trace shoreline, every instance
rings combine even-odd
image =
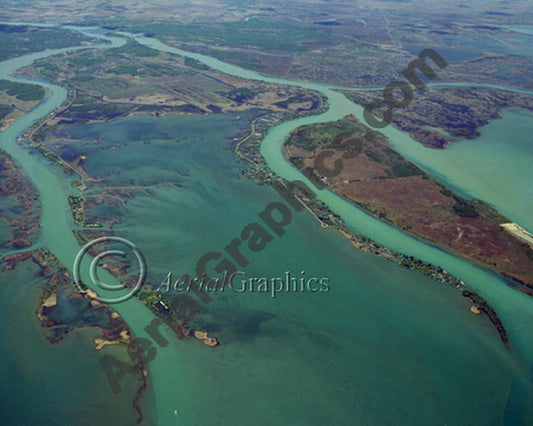
[[[370,253],[396,263],[400,267],[413,270],[426,276],[440,283],[444,283],[451,286],[462,294],[466,292],[477,295],[481,299],[477,293],[470,292],[464,282],[446,271],[441,267],[401,253],[388,248],[361,234],[354,233],[348,229],[343,220],[320,201],[306,199],[300,195],[295,194],[301,203],[315,218],[323,227],[333,227],[350,242],[353,246],[361,251]],[[287,186],[286,180],[276,175],[262,160],[262,167],[255,161],[251,162],[237,152],[236,153],[242,160],[253,164],[253,166],[243,170],[242,174],[252,180],[256,180],[260,185],[281,185]],[[509,343],[506,331],[494,310],[483,300],[488,310],[493,313],[493,317],[487,313],[500,335],[502,342],[508,347]],[[260,151],[253,142],[249,149],[262,159]],[[281,148],[287,161],[286,140]],[[475,260],[457,253],[453,256],[458,256],[477,263]],[[249,139],[251,134],[242,139],[237,146]],[[364,208],[363,210],[375,218],[381,219]],[[492,321],[492,317],[497,318],[496,322]],[[434,244],[428,240],[424,243]],[[471,310],[472,314],[476,315],[475,311]],[[473,306],[477,306],[473,300]],[[482,308],[481,312],[486,313]],[[259,147],[262,140],[260,138]]]
[[[533,237],[517,225],[504,224],[510,220],[482,201],[462,198],[429,174],[411,163],[391,148],[389,138],[380,136],[374,140],[359,141],[359,145],[352,148],[352,161],[344,166],[335,176],[325,177],[313,166],[323,153],[339,157],[335,152],[341,150],[340,141],[327,143],[326,137],[330,131],[349,133],[356,137],[367,128],[351,114],[340,120],[301,126],[291,132],[283,143],[283,157],[320,188],[326,187],[340,198],[351,203],[371,216],[407,233],[423,242],[489,269],[512,281],[515,287],[529,295],[533,295],[532,252],[516,237],[533,241]]]
[[[109,345],[125,345],[130,342],[132,337],[130,328],[118,312],[112,310],[108,305],[100,303],[94,304],[97,294],[92,290],[88,288],[84,291],[78,291],[72,287],[70,274],[53,253],[46,249],[40,249],[14,254],[5,258],[2,270],[12,270],[18,263],[30,260],[40,268],[40,275],[47,279],[47,283],[43,286],[40,301],[35,313],[41,324],[42,329],[54,330],[58,328],[66,327],[66,331],[59,336],[55,335],[49,336],[43,333],[43,337],[52,345],[59,344],[68,337],[71,332],[84,329],[93,329],[103,334],[93,339],[95,352]],[[66,300],[73,298],[83,298],[89,301],[87,309],[93,312],[105,310],[109,316],[109,328],[95,323],[82,325],[78,324],[69,325],[60,320],[56,321],[47,318],[48,311],[54,309],[65,300],[57,296],[61,293],[66,293]],[[144,417],[140,403],[142,397],[148,387],[149,374],[143,361],[139,366],[141,386],[136,390],[132,404],[138,415],[137,424],[141,423]]]
[[[135,404],[136,410],[139,406],[138,404],[139,400],[145,391],[147,386],[147,379],[148,378],[144,377],[144,369],[143,371],[144,383],[138,391],[138,395],[136,396],[134,404]],[[142,419],[142,412],[137,411],[139,412],[141,416],[141,421]]]

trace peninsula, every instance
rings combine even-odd
[[[284,148],[286,157],[301,170],[347,199],[355,203],[369,213],[423,239],[499,272],[515,281],[518,289],[533,296],[533,251],[529,243],[517,237],[513,227],[502,226],[510,221],[486,204],[478,200],[468,200],[457,195],[391,149],[386,138],[377,132],[372,140],[362,137],[370,130],[351,115],[336,122],[310,125],[298,128],[289,136]],[[345,161],[343,170],[335,177],[325,177],[315,169],[315,160],[320,153],[327,150],[336,153],[326,161],[327,168],[333,168],[333,162],[344,154],[342,147],[345,140],[361,137],[359,144],[351,148],[350,159]]]

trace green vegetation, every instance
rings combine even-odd
[[[0,80],[0,91],[4,91],[10,96],[14,96],[18,99],[22,101],[36,101],[40,100],[44,97],[45,91],[41,86],[36,85],[32,84],[28,84],[18,83],[6,80]]]
[[[479,216],[479,214],[476,209],[475,206],[468,203],[458,203],[453,206],[453,208],[454,212],[458,215],[462,217],[475,217]]]
[[[80,246],[84,246],[88,241],[82,233],[78,230],[74,230],[72,231],[77,241]]]
[[[253,99],[256,93],[252,90],[248,88],[238,88],[233,90],[226,95],[227,98],[240,103],[248,100]]]
[[[67,268],[65,268],[53,253],[47,249],[41,248],[40,251],[44,258],[44,261],[48,263],[51,267],[57,270],[62,273],[65,277],[68,277],[69,275]]]
[[[378,163],[382,164],[386,162],[383,157],[379,153],[375,151],[370,149],[366,149],[365,151],[365,155],[369,157],[372,160]]]
[[[447,188],[448,187],[441,186],[440,192],[447,197],[452,197],[453,194],[452,191]]]
[[[425,176],[424,172],[391,149],[380,133],[372,133],[376,140],[371,141],[363,136],[368,132],[368,128],[356,121],[355,117],[349,116],[335,122],[324,123],[300,127],[289,136],[287,144],[299,147],[308,151],[312,151],[319,147],[326,149],[332,149],[344,151],[354,158],[364,150],[366,156],[378,163],[389,166],[388,175],[394,177]],[[294,157],[290,160],[296,164],[298,160]]]
[[[109,52],[110,55],[116,55],[127,56],[131,55],[141,57],[154,57],[158,56],[160,52],[140,44],[135,41],[129,40],[125,45],[111,50]]]
[[[201,41],[215,45],[234,46],[242,47],[247,46],[269,50],[301,52],[308,50],[302,42],[309,40],[316,41],[333,41],[333,37],[325,31],[317,31],[313,29],[306,29],[299,25],[289,24],[278,22],[255,20],[248,21],[228,22],[215,23],[207,22],[200,24],[179,25],[169,24],[152,24],[129,26],[123,27],[127,31],[144,33],[149,36],[166,36],[177,38],[182,42],[196,42]]]
[[[186,66],[200,70],[208,70],[209,68],[208,66],[197,60],[190,58],[185,58],[184,64]]]
[[[275,105],[279,106],[283,108],[288,108],[290,104],[296,103],[300,103],[310,101],[316,101],[316,99],[314,99],[307,94],[302,93],[298,93],[298,94],[292,96],[287,99],[287,100],[275,103]]]
[[[91,40],[80,33],[61,29],[54,29],[34,28],[23,26],[0,25],[0,60],[5,60],[13,57],[20,56],[33,52],[49,49],[58,49],[66,47],[81,45],[84,41]]]
[[[501,340],[507,345],[509,344],[509,341],[507,333],[497,314],[487,302],[478,294],[470,291],[464,290],[461,294],[468,299],[478,307],[480,311],[484,312],[488,316],[490,320],[496,327],[500,335]]]
[[[68,201],[73,217],[76,223],[81,226],[85,221],[85,215],[83,205],[83,198],[75,196],[69,196]]]
[[[53,253],[46,249],[41,249],[47,260],[50,264],[52,266],[55,268],[59,268],[61,267],[61,263]]]
[[[475,207],[475,208],[479,213],[495,222],[495,223],[500,224],[512,222],[508,218],[504,216],[494,209],[487,204],[480,200],[472,200],[471,202]]]
[[[109,71],[109,72],[114,74],[121,75],[128,74],[133,76],[137,76],[139,75],[137,66],[133,65],[125,64],[121,64],[110,70]]]
[[[13,111],[15,109],[8,105],[0,105],[0,120],[2,120],[3,119]]]
[[[107,103],[103,103],[96,98],[87,96],[85,97],[78,97],[77,102],[61,114],[66,118],[76,120],[77,122],[81,122],[89,120],[106,120],[118,117],[128,112],[131,108],[130,106],[123,104]]]
[[[397,162],[393,163],[392,167],[392,171],[395,177],[405,177],[419,175],[425,175],[423,171],[411,163],[404,160],[401,162]]]
[[[327,148],[338,149],[345,149],[345,148],[342,142],[351,136],[351,133],[346,131],[341,133],[334,137],[332,141],[327,146]],[[360,146],[362,150],[362,142]]]
[[[38,147],[37,145],[37,150],[48,160],[53,162],[61,166],[63,166],[63,162],[58,156],[45,146],[43,145],[39,145]]]
[[[453,197],[456,201],[456,203],[453,207],[454,212],[459,216],[464,217],[475,217],[479,216],[475,203],[472,201],[464,199],[454,194]]]
[[[55,284],[50,284],[52,285],[43,288],[41,296],[41,304],[51,296],[57,293],[58,289],[58,286]]]
[[[375,241],[361,234],[354,234],[350,231],[346,229],[345,225],[341,224],[339,228],[344,230],[345,236],[357,247],[362,251],[371,252],[396,263],[400,267],[418,272],[431,278],[439,282],[447,284],[457,289],[464,289],[464,283],[438,266],[432,264],[413,257],[405,255],[390,249]]]
[[[222,61],[233,62],[239,65],[250,69],[259,70],[261,67],[259,60],[246,54],[234,51],[223,50],[210,48],[204,48],[201,53],[208,56],[216,58]]]
[[[494,222],[498,224],[508,223],[511,221],[487,204],[480,200],[467,200],[454,194],[451,190],[443,186],[442,186],[439,192],[448,197],[453,197],[457,203],[453,207],[454,212],[461,217],[476,217],[481,214]]]
[[[365,126],[357,122],[354,116],[348,116],[335,122],[315,124],[301,127],[292,132],[288,139],[287,143],[308,151],[312,151],[321,144],[328,144],[327,148],[342,149],[340,142],[350,135],[355,134],[364,134],[367,129]]]
[[[76,76],[71,79],[72,81],[84,83],[89,82],[95,79],[91,76]]]
[[[102,58],[97,56],[94,51],[93,54],[85,52],[85,55],[80,55],[70,56],[67,63],[70,67],[78,68],[85,67],[93,67],[106,61]]]
[[[138,294],[138,298],[158,317],[167,323],[171,322],[169,318],[162,314],[162,312],[153,305],[157,302],[161,302],[168,308],[171,313],[171,316],[174,322],[179,322],[175,312],[171,307],[172,306],[169,300],[159,292],[151,291],[153,292],[143,292]]]
[[[89,228],[99,228],[103,226],[99,223],[93,222],[87,222],[85,212],[84,205],[84,201],[82,197],[74,196],[69,196],[68,201],[71,211],[74,220],[78,226]],[[77,241],[80,242],[80,240]]]
[[[48,73],[50,75],[56,75],[64,71],[63,70],[63,69],[54,63],[50,62],[45,61],[47,60],[42,60],[37,63],[36,71],[40,74]]]

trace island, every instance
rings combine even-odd
[[[39,219],[41,208],[37,191],[28,178],[7,152],[0,148],[0,193],[2,196],[2,204],[0,207],[0,225],[5,225],[11,237],[5,241],[0,241],[0,249],[4,249],[19,250],[31,247],[36,241],[39,230]]]
[[[350,115],[336,122],[311,125],[298,128],[287,139],[284,149],[286,157],[301,170],[321,184],[325,185],[371,214],[401,229],[453,253],[475,261],[514,280],[516,288],[533,296],[533,250],[531,244],[519,238],[504,225],[511,222],[482,201],[465,199],[444,186],[391,149],[387,139],[377,131],[372,138],[363,138],[371,130]],[[320,152],[331,151],[331,157],[327,161],[327,168],[333,167],[333,162],[346,154],[342,144],[351,139],[359,142],[351,145],[349,159],[344,160],[344,167],[337,176],[325,177],[317,171],[315,161]]]

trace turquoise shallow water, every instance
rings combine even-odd
[[[168,424],[175,420],[181,423],[245,424],[252,415],[256,424],[272,424],[268,413],[276,412],[278,423],[323,424],[329,420],[341,424],[466,424],[470,422],[494,424],[504,416],[511,383],[525,375],[523,368],[502,346],[495,331],[485,318],[470,315],[467,302],[456,291],[377,257],[354,250],[337,232],[323,229],[309,213],[295,213],[286,234],[269,244],[261,254],[243,250],[251,264],[243,269],[248,276],[283,277],[287,270],[298,276],[303,269],[307,276],[329,277],[332,292],[321,294],[284,294],[272,299],[268,294],[223,292],[196,318],[197,328],[209,330],[224,343],[212,352],[198,342],[178,341],[172,331],[164,331],[171,345],[158,349],[157,358],[151,365],[159,423]],[[112,178],[122,185],[132,176],[150,185],[148,194],[139,195],[127,203],[128,209],[118,213],[122,221],[115,231],[141,246],[149,266],[149,281],[159,286],[169,271],[175,278],[194,271],[195,262],[206,252],[221,250],[245,225],[253,221],[268,202],[281,199],[270,187],[261,187],[239,176],[237,158],[232,154],[229,122],[239,130],[248,120],[231,116],[131,118],[104,125],[80,126],[69,129],[69,134],[121,145],[119,149],[89,153],[84,166],[97,176],[112,170],[122,170]],[[128,158],[144,157],[144,161],[132,162],[125,173],[119,166]],[[133,121],[140,136],[127,141]],[[173,173],[179,173],[178,186],[167,184]],[[138,139],[150,141],[150,145],[138,145]],[[182,137],[179,143],[172,143],[177,133]],[[522,415],[519,408],[512,415]],[[488,369],[496,374],[487,377]]]
[[[107,424],[113,415],[113,424],[127,425],[136,422],[137,416],[130,403],[137,388],[133,378],[124,379],[124,393],[113,395],[101,371],[99,359],[103,353],[111,354],[125,361],[124,355],[112,348],[96,353],[92,340],[101,334],[89,328],[71,332],[63,342],[52,346],[44,337],[43,330],[35,312],[38,308],[43,280],[36,265],[28,261],[18,265],[15,270],[1,273],[0,295],[2,302],[3,325],[0,331],[1,346],[0,387],[1,400],[0,423],[14,425],[43,425],[74,424],[84,425]]]
[[[531,166],[533,159],[533,141],[531,137],[533,130],[533,113],[524,110],[512,109],[501,112],[502,118],[491,122],[480,130],[481,136],[474,140],[462,140],[449,146],[446,150],[434,150],[407,143],[396,138],[391,139],[395,148],[399,152],[428,171],[448,186],[458,190],[472,198],[479,198],[490,204],[512,221],[516,222],[529,231],[533,231],[533,219],[530,213],[533,209],[533,172]]]
[[[533,353],[528,325],[533,318],[531,300],[509,288],[496,276],[416,240],[369,216],[325,190],[318,194],[353,227],[391,247],[443,265],[481,293],[497,309],[509,331],[514,353],[505,350],[487,319],[469,314],[467,303],[457,292],[378,258],[354,250],[338,233],[321,229],[308,213],[298,213],[283,237],[272,242],[260,256],[254,256],[246,272],[262,276],[281,276],[288,270],[330,277],[331,293],[283,295],[275,299],[256,293],[219,295],[196,320],[220,336],[224,345],[212,351],[195,341],[181,342],[165,330],[171,345],[160,349],[150,366],[158,424],[228,424],[249,424],[252,418],[266,422],[289,423],[320,424],[333,420],[341,424],[531,424],[529,371]],[[151,187],[151,193],[136,197],[122,216],[123,223],[117,230],[137,243],[145,252],[154,281],[160,273],[190,271],[197,257],[209,250],[220,250],[272,200],[280,200],[273,190],[240,178],[228,140],[216,136],[223,120],[239,128],[238,119],[219,117],[171,117],[159,120],[138,117],[134,123],[153,143],[139,150],[138,145],[125,146],[112,155],[94,152],[86,162],[91,171],[120,170],[124,182],[151,184],[161,179],[169,183],[175,175],[178,185]],[[60,105],[66,93],[51,85],[54,92],[42,105],[2,134],[2,145],[14,155],[38,187],[43,200],[42,241],[67,265],[71,265],[78,246],[70,233],[71,220],[65,205],[68,184],[60,173],[15,145],[15,136],[48,109]],[[331,109],[323,116],[286,123],[273,129],[263,143],[263,153],[277,174],[291,179],[303,177],[282,158],[280,146],[286,134],[297,125],[340,118],[349,111],[361,115],[361,110],[340,95],[313,83],[289,83],[323,91],[330,97]],[[138,336],[153,316],[134,299],[116,307]],[[187,54],[234,75],[282,83],[199,55]],[[88,137],[98,133],[120,139],[131,121],[127,122],[84,128]],[[394,146],[411,146],[408,138],[391,131]],[[120,168],[127,159],[145,158],[126,170]],[[186,140],[176,144],[169,131],[186,135]],[[421,151],[415,149],[411,157],[421,163]],[[202,138],[194,138],[201,127]],[[226,123],[224,132],[233,133]],[[511,210],[521,212],[521,204]]]

